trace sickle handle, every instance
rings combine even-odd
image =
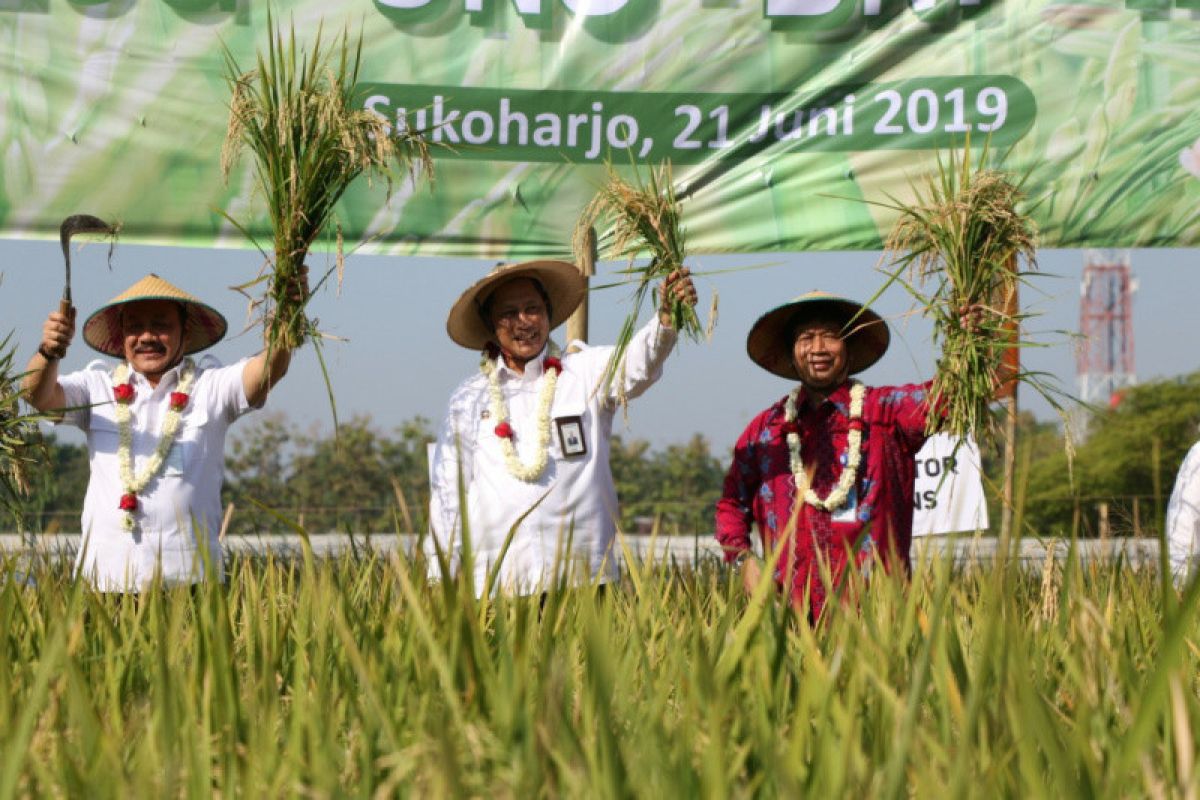
[[[60,301],[58,311],[61,314],[71,320],[74,316],[74,308],[70,301],[64,297]],[[57,358],[61,358],[65,356],[66,348],[56,348],[58,352],[51,352]]]

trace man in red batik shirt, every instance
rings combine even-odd
[[[759,582],[762,564],[751,552],[751,522],[757,524],[767,555],[781,547],[774,578],[789,588],[797,605],[808,595],[812,620],[818,618],[825,604],[826,586],[821,576],[824,562],[836,587],[850,564],[866,571],[876,552],[885,568],[898,563],[909,569],[916,454],[924,442],[929,384],[867,388],[849,377],[876,363],[889,346],[890,334],[884,320],[860,303],[813,291],[771,311],[759,319],[750,331],[746,348],[753,361],[774,374],[801,382],[793,391],[757,416],[739,438],[716,512],[716,536],[729,562],[740,565],[742,581],[748,592]]]

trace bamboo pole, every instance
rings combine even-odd
[[[588,338],[589,316],[589,295],[585,293],[583,300],[567,321],[567,339],[568,343],[576,340],[586,342]],[[595,274],[595,265],[598,255],[598,249],[595,228],[590,227],[586,236],[584,251],[581,255],[580,262],[577,266],[583,275],[586,288],[591,276]]]
[[[227,505],[219,531],[218,538],[218,542],[224,542],[235,508],[235,504],[231,501]]]
[[[1012,321],[1008,328],[1008,334],[1012,344],[1005,353],[1002,374],[1006,379],[997,391],[997,397],[1002,398],[1005,406],[1003,469],[1003,491],[1000,534],[1002,548],[1007,549],[1012,535],[1015,489],[1015,475],[1018,413],[1017,378],[1020,369],[1019,336],[1019,293],[1015,283],[1007,300],[1005,312]],[[1017,258],[1014,254],[1009,267],[1015,273],[1018,269]]]

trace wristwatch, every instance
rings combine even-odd
[[[60,359],[59,357],[46,352],[43,345],[39,344],[37,351],[37,353],[43,357],[47,362],[54,362]]]

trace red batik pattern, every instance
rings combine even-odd
[[[768,553],[783,539],[777,578],[799,600],[808,591],[814,619],[825,605],[825,584],[819,574],[824,561],[836,586],[852,556],[854,565],[866,567],[875,549],[886,567],[898,560],[908,569],[913,509],[914,457],[924,443],[929,384],[868,388],[864,401],[862,461],[851,497],[842,508],[827,512],[806,504],[796,509],[796,489],[786,441],[784,398],[757,416],[739,438],[716,513],[716,536],[730,560],[750,546],[751,524],[757,525]],[[797,423],[802,443],[802,457],[817,496],[826,497],[840,479],[846,456],[849,427],[849,381],[814,408],[809,405],[802,390],[797,401]]]

